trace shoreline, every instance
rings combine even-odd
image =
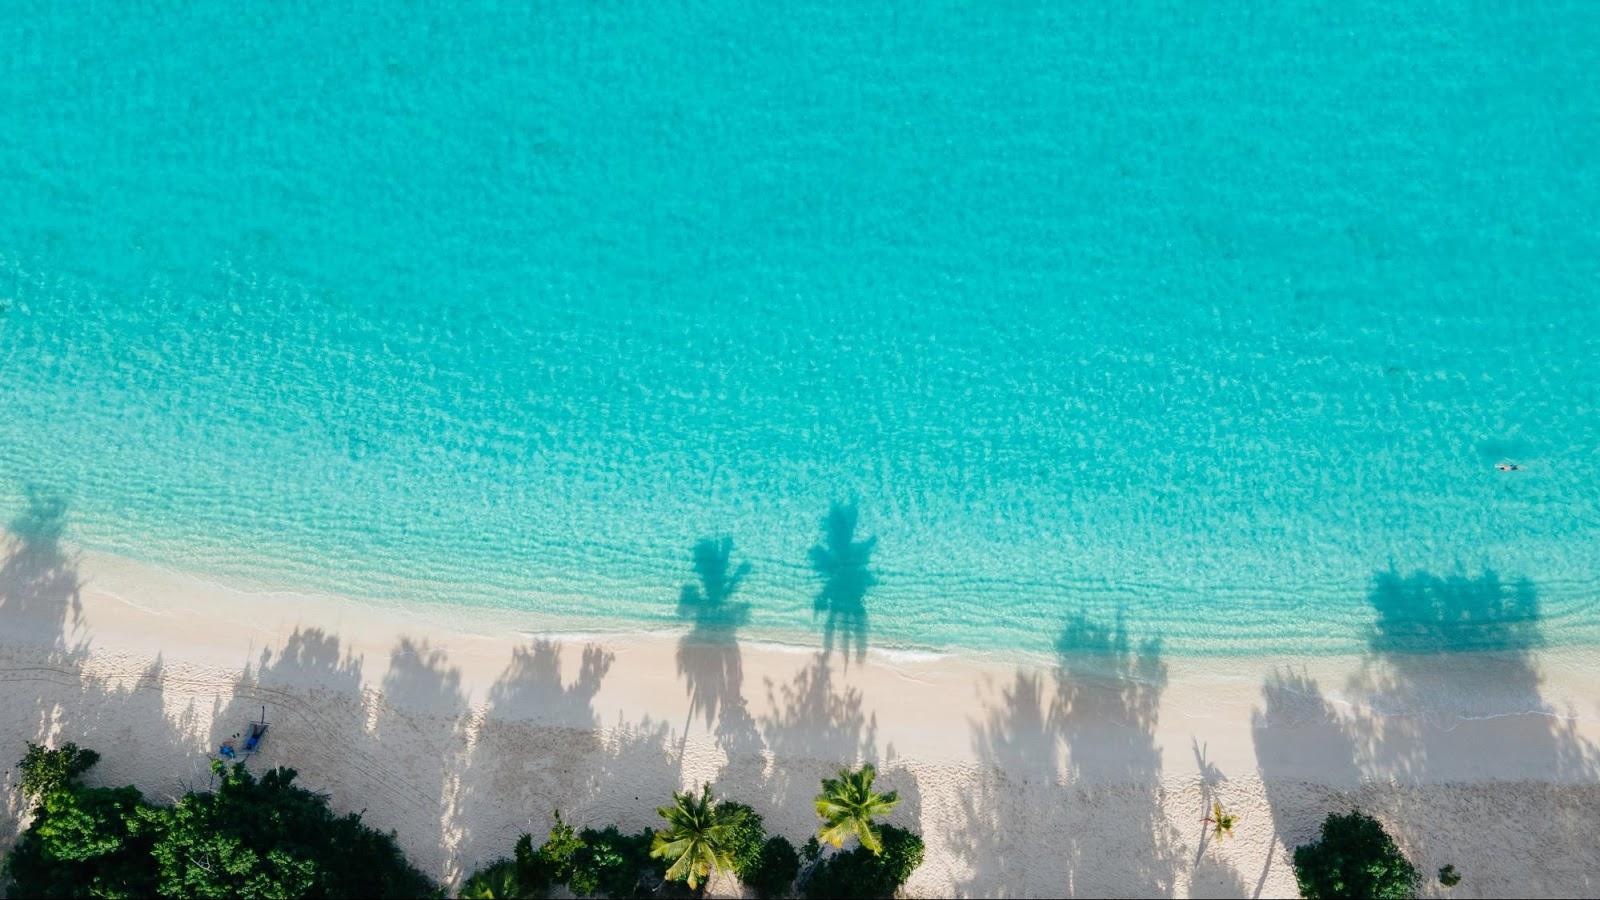
[[[1600,819],[1600,722],[1594,654],[1580,649],[1295,659],[1168,657],[1108,623],[1081,623],[1081,638],[1102,652],[1048,661],[868,650],[860,656],[729,638],[719,632],[559,634],[519,629],[515,613],[382,608],[343,598],[245,590],[103,554],[5,537],[0,561],[0,749],[9,767],[27,739],[77,740],[103,752],[97,783],[134,783],[157,797],[206,780],[205,761],[216,743],[267,707],[273,730],[258,764],[297,767],[303,783],[397,834],[422,869],[447,883],[508,850],[522,829],[541,834],[553,807],[580,823],[646,827],[669,790],[706,781],[763,812],[773,830],[800,842],[810,830],[816,780],[846,763],[872,759],[905,800],[889,821],[923,830],[929,856],[906,889],[914,895],[1047,895],[1053,893],[1293,894],[1286,849],[1310,836],[1323,815],[1358,801],[1385,820],[1425,874],[1448,861],[1469,877],[1452,895],[1584,892],[1600,854],[1585,837]],[[1214,794],[1242,816],[1241,836],[1223,846],[1203,838],[1199,819]],[[18,805],[8,773],[0,847],[13,836]]]

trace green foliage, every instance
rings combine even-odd
[[[1204,820],[1213,826],[1213,837],[1219,841],[1231,836],[1238,819],[1237,815],[1227,812],[1222,806],[1220,802],[1214,800],[1212,814]]]
[[[26,755],[19,765],[23,793],[35,799],[33,822],[8,856],[1,879],[7,896],[70,897],[135,897],[150,894],[154,888],[154,870],[149,857],[150,837],[142,827],[141,814],[148,806],[136,788],[85,788],[78,780],[98,759],[98,754],[69,744],[52,751],[30,743]]]
[[[517,842],[512,860],[498,860],[476,873],[463,885],[461,897],[501,898],[505,897],[534,898],[547,896],[553,884],[565,885],[578,896],[598,894],[614,897],[634,897],[645,875],[658,868],[650,858],[651,832],[646,830],[634,835],[625,834],[612,825],[602,830],[584,829],[580,832],[562,819],[558,810],[546,841],[538,848],[533,848],[530,834],[523,834]]]
[[[822,849],[820,843],[815,835],[811,835],[807,840],[802,847],[800,853],[803,860],[806,864],[814,863],[821,857]]]
[[[1415,896],[1420,880],[1418,873],[1375,818],[1354,811],[1346,815],[1330,814],[1322,824],[1320,840],[1297,848],[1294,853],[1294,866],[1300,891],[1307,900],[1323,900],[1327,898],[1372,898],[1376,900],[1398,900]]]
[[[565,822],[557,809],[553,814],[554,821],[545,842],[536,850],[532,847],[531,836],[525,833],[519,838],[514,853],[520,896],[539,897],[547,893],[552,883],[567,883],[572,877],[577,854],[583,849],[584,843],[573,827]]]
[[[669,862],[665,877],[672,881],[685,881],[691,889],[695,889],[716,870],[729,870],[733,864],[731,852],[734,833],[743,817],[743,810],[736,808],[726,809],[714,803],[709,785],[704,785],[699,798],[691,792],[674,792],[674,804],[656,810],[668,824],[654,834],[649,856]]]
[[[778,898],[788,896],[800,869],[799,858],[791,842],[781,836],[772,836],[763,843],[753,872],[739,871],[740,880],[756,892],[757,896],[763,898]]]
[[[21,794],[26,797],[38,800],[50,792],[77,782],[80,776],[99,761],[99,754],[92,750],[79,748],[75,743],[68,743],[57,749],[49,749],[28,741],[26,755],[18,764]]]
[[[815,799],[816,812],[823,822],[817,837],[838,849],[850,835],[856,836],[864,848],[875,854],[882,852],[882,846],[872,818],[888,815],[898,802],[897,791],[880,794],[874,791],[875,767],[868,764],[853,772],[842,769],[836,779],[822,779],[822,791]]]
[[[241,763],[228,768],[216,762],[213,769],[222,780],[216,793],[187,793],[174,807],[154,810],[150,817],[160,835],[153,850],[159,872],[159,890],[163,895],[179,897],[243,896],[250,897],[348,896],[407,897],[430,893],[433,886],[403,858],[391,835],[378,833],[361,824],[359,815],[334,816],[325,798],[293,785],[296,774],[293,769],[273,769],[257,780]]]
[[[1457,872],[1453,864],[1448,864],[1439,869],[1438,874],[1438,881],[1445,887],[1450,888],[1459,884],[1462,879],[1461,875]]]
[[[882,851],[876,855],[864,845],[847,852],[835,854],[816,863],[805,886],[805,895],[809,898],[839,898],[843,900],[892,897],[923,861],[925,847],[921,837],[914,832],[889,825],[878,828]]]
[[[324,798],[293,786],[293,770],[277,769],[257,780],[240,765],[230,770],[215,766],[222,783],[216,793],[188,793],[173,807],[150,806],[135,788],[84,788],[77,780],[97,757],[69,745],[56,752],[31,749],[21,764],[28,787],[41,791],[32,823],[5,864],[6,891],[9,896],[72,897],[414,897],[435,893],[435,888],[404,860],[392,837],[362,826],[358,815],[334,816]]]
[[[743,804],[724,802],[718,808],[726,815],[737,820],[731,832],[730,849],[734,872],[742,883],[753,890],[761,897],[781,897],[787,894],[799,870],[798,857],[792,844],[782,837],[767,837],[762,817],[751,808]]]
[[[460,889],[459,896],[463,900],[513,900],[534,895],[521,893],[517,867],[515,859],[503,858],[478,871],[465,881]]]
[[[732,860],[732,869],[741,881],[745,881],[746,872],[753,872],[758,864],[762,846],[766,838],[763,818],[747,805],[725,801],[717,805],[719,812],[737,821],[730,833],[728,849]]]
[[[634,835],[626,835],[613,825],[602,830],[585,829],[581,834],[583,848],[575,856],[573,874],[567,886],[577,895],[600,893],[610,897],[634,897],[643,874],[652,868],[650,851],[653,835],[648,829]]]

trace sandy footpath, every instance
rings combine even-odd
[[[337,598],[243,590],[68,547],[49,536],[0,539],[0,761],[20,758],[26,740],[78,740],[105,755],[94,777],[166,797],[208,780],[207,752],[265,710],[273,727],[256,766],[293,765],[304,783],[398,835],[410,857],[446,882],[507,851],[523,829],[542,834],[554,807],[575,823],[647,826],[671,789],[711,780],[721,794],[748,802],[798,844],[815,825],[809,802],[819,778],[847,762],[872,759],[903,800],[891,820],[923,831],[928,858],[906,890],[914,896],[1293,896],[1286,849],[1310,836],[1325,813],[1358,805],[1383,819],[1426,874],[1452,862],[1465,880],[1447,893],[1430,877],[1424,893],[1455,896],[1596,895],[1600,885],[1600,666],[1590,653],[1542,652],[1290,660],[1169,658],[1108,622],[1079,624],[1096,653],[1018,664],[994,659],[835,652],[754,644],[710,628],[678,635],[558,636],[520,632],[515,616],[420,605],[399,611]],[[1234,839],[1207,840],[1200,820],[1213,797],[1241,816]],[[19,824],[14,770],[5,770],[0,846],[9,845]]]

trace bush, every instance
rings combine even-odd
[[[294,769],[274,768],[257,780],[241,763],[229,768],[218,762],[212,765],[221,782],[216,792],[188,793],[173,807],[154,809],[147,818],[160,836],[152,852],[159,870],[159,893],[171,896],[229,896],[416,897],[436,892],[434,886],[404,859],[392,834],[380,833],[362,824],[358,814],[336,816],[328,807],[326,798],[294,785]]]
[[[808,898],[841,898],[845,900],[892,897],[922,862],[925,848],[922,839],[915,832],[884,824],[879,831],[884,851],[878,856],[859,846],[847,852],[834,854],[818,862],[806,883],[805,893]]]
[[[464,900],[508,900],[536,895],[522,893],[515,859],[503,858],[479,870],[464,882],[458,896]]]
[[[799,871],[799,857],[791,842],[780,836],[772,836],[762,844],[758,860],[752,872],[739,872],[740,880],[755,891],[760,898],[779,898],[788,896]]]
[[[787,896],[799,869],[798,857],[792,843],[781,837],[768,837],[765,830],[763,818],[747,805],[724,801],[718,807],[726,813],[740,813],[739,824],[735,827],[730,849],[734,871],[740,882],[755,891],[759,897],[768,898]]]
[[[822,851],[820,842],[816,835],[812,835],[807,840],[800,850],[800,854],[803,860],[808,864],[816,862],[821,856]]]
[[[753,874],[759,866],[761,852],[766,836],[763,818],[750,807],[743,804],[725,801],[718,804],[719,811],[730,816],[737,816],[739,822],[732,830],[729,851],[733,861],[734,872],[742,882],[748,884],[747,873]]]
[[[652,832],[646,829],[635,835],[624,834],[616,826],[609,826],[603,830],[584,829],[579,836],[584,846],[575,855],[572,878],[567,882],[569,888],[579,896],[600,893],[610,897],[631,897],[636,895],[641,878],[658,868],[649,856]]]
[[[512,859],[501,859],[479,870],[463,884],[462,896],[485,899],[506,897],[535,898],[547,896],[553,884],[563,884],[579,897],[597,894],[613,897],[632,897],[639,893],[640,883],[650,875],[660,876],[659,866],[649,858],[650,830],[629,836],[612,825],[602,830],[584,829],[580,832],[565,822],[557,811],[546,842],[534,849],[530,835],[524,834],[518,839]]]
[[[51,897],[227,896],[334,897],[347,896],[412,897],[435,893],[435,886],[404,860],[392,836],[368,829],[357,815],[337,816],[328,809],[326,799],[293,785],[294,770],[275,769],[258,780],[241,766],[213,768],[222,780],[217,792],[187,793],[172,807],[150,805],[135,787],[87,788],[78,779],[98,758],[93,752],[68,745],[52,752],[32,745],[20,766],[24,785],[38,797],[33,821],[5,862],[4,889],[8,896]]]
[[[142,815],[150,808],[137,788],[85,788],[70,780],[45,793],[34,809],[34,819],[6,859],[0,885],[6,897],[135,897],[155,893],[157,874],[151,854],[152,837],[141,828]]]
[[[20,788],[23,796],[39,801],[47,794],[75,783],[81,775],[98,762],[100,757],[95,751],[80,748],[74,743],[68,743],[57,749],[51,750],[28,741],[26,754],[18,766],[20,774]]]
[[[1346,815],[1330,814],[1323,823],[1319,841],[1297,848],[1294,853],[1294,866],[1300,893],[1309,900],[1323,900],[1327,898],[1371,898],[1375,900],[1398,900],[1415,896],[1420,882],[1419,875],[1376,819],[1355,811]]]
[[[572,877],[577,854],[583,849],[584,843],[573,827],[563,821],[558,810],[553,813],[554,821],[545,841],[536,850],[532,847],[531,835],[523,833],[515,846],[514,859],[517,876],[516,897],[541,897],[547,894],[552,883],[566,884]]]

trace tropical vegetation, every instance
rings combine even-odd
[[[440,896],[440,889],[404,859],[393,834],[373,830],[356,814],[337,815],[325,797],[295,785],[295,770],[277,767],[257,776],[240,764],[213,763],[213,789],[188,792],[169,806],[151,802],[135,787],[90,787],[83,782],[100,755],[71,743],[52,749],[29,743],[16,783],[31,815],[0,870],[0,895],[15,897],[312,898]],[[542,843],[523,833],[510,856],[485,865],[460,886],[463,898],[547,897],[558,886],[577,896],[697,896],[717,875],[731,877],[761,898],[892,898],[923,862],[925,845],[918,833],[882,821],[898,804],[897,792],[876,790],[876,769],[868,765],[823,779],[814,803],[820,825],[799,850],[785,837],[767,833],[763,817],[747,804],[717,798],[709,785],[672,795],[671,803],[658,809],[659,827],[628,833],[614,825],[578,829],[557,812]],[[1354,811],[1327,816],[1316,840],[1293,851],[1297,887],[1305,898],[1414,898],[1422,882],[1416,869],[1376,818]],[[1218,838],[1231,833],[1236,818],[1216,803],[1207,820]],[[1441,886],[1461,881],[1453,865],[1438,871]]]
[[[898,802],[898,794],[892,791],[881,795],[873,790],[876,772],[872,765],[868,764],[855,771],[841,770],[838,778],[822,780],[822,791],[815,799],[816,812],[823,822],[818,837],[838,849],[849,836],[856,836],[862,846],[875,855],[883,852],[883,845],[872,820],[889,814]]]
[[[1346,814],[1330,814],[1322,824],[1319,839],[1296,849],[1292,858],[1300,893],[1308,900],[1327,900],[1331,898],[1371,898],[1375,900],[1399,900],[1416,896],[1420,883],[1419,873],[1376,819],[1357,810]]]
[[[547,839],[536,848],[530,835],[521,835],[512,857],[494,861],[474,874],[462,887],[463,898],[545,897],[558,884],[580,896],[670,895],[674,887],[698,894],[716,874],[731,875],[761,898],[784,898],[798,890],[808,897],[892,897],[922,861],[925,845],[916,833],[872,820],[887,814],[899,799],[894,792],[879,794],[873,788],[876,774],[870,766],[823,781],[816,807],[822,823],[817,835],[826,835],[830,847],[854,834],[856,847],[828,854],[814,834],[801,852],[784,836],[767,834],[763,817],[748,805],[716,798],[710,786],[673,794],[672,803],[657,810],[662,823],[656,830],[627,836],[616,828],[576,830],[557,814]]]
[[[135,787],[85,787],[81,778],[100,758],[95,752],[69,743],[54,750],[31,744],[20,766],[19,788],[31,806],[32,820],[6,859],[0,880],[8,897],[414,897],[438,894],[438,888],[406,861],[392,836],[364,826],[358,814],[338,816],[328,808],[327,798],[294,785],[294,769],[272,769],[258,779],[241,765],[212,764],[217,789],[187,792],[171,807],[151,803]]]
[[[880,849],[876,854],[862,844],[847,852],[822,857],[808,874],[804,890],[807,898],[841,898],[845,900],[893,897],[924,859],[924,841],[914,832],[886,824],[879,827]]]
[[[1214,800],[1211,816],[1206,817],[1205,822],[1212,826],[1213,837],[1219,841],[1225,838],[1232,836],[1234,827],[1237,823],[1238,815],[1227,812],[1219,801]]]
[[[674,805],[658,808],[657,813],[668,822],[666,826],[656,831],[652,839],[650,856],[669,862],[665,876],[670,880],[685,881],[691,889],[697,889],[716,871],[732,871],[735,833],[745,817],[747,808],[715,802],[709,785],[704,785],[698,798],[691,792],[674,792]]]

